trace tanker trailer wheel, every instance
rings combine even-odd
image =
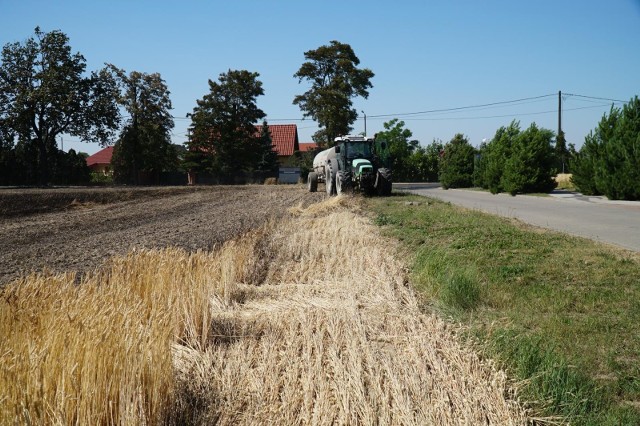
[[[326,166],[325,179],[326,192],[328,196],[332,196],[336,194],[335,182],[335,178],[332,175],[331,170],[327,167]]]
[[[317,190],[318,182],[318,178],[317,173],[311,171],[308,175],[307,184],[309,192],[316,192]]]
[[[390,196],[392,189],[392,182],[391,171],[386,168],[380,168],[377,173],[375,187],[377,191],[378,195],[385,196]]]
[[[338,171],[336,177],[336,191],[338,195],[345,193],[348,193],[351,189],[351,173],[344,171]]]

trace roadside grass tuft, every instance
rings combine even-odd
[[[501,362],[514,378],[524,381],[523,396],[541,416],[559,416],[577,425],[608,424],[640,424],[640,256],[580,238],[528,226],[519,222],[453,206],[447,203],[416,196],[403,195],[391,198],[368,198],[365,204],[372,212],[375,222],[382,227],[384,233],[399,240],[408,257],[412,258],[411,281],[424,298],[423,306],[437,310],[465,324],[487,352]]]

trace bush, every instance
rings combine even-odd
[[[553,178],[555,157],[552,144],[553,132],[547,129],[538,128],[534,122],[529,128],[515,137],[513,142],[511,156],[506,160],[500,186],[506,191],[513,195],[517,193],[548,192],[554,189],[556,184]]]
[[[473,183],[473,173],[475,153],[475,149],[469,144],[468,139],[461,134],[456,134],[452,140],[444,146],[444,153],[441,158],[439,174],[440,183],[444,189],[471,187]]]

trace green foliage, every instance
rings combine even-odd
[[[61,151],[57,151],[57,154],[54,159],[55,163],[52,168],[53,174],[53,181],[55,184],[70,185],[84,185],[90,182],[90,170],[86,162],[87,154],[85,153],[77,153],[71,148],[68,153]]]
[[[358,115],[352,105],[352,98],[360,96],[366,99],[369,94],[367,90],[373,86],[370,81],[375,75],[370,69],[358,69],[360,61],[349,44],[345,44],[334,40],[329,44],[304,53],[306,61],[294,75],[301,83],[304,79],[311,83],[311,87],[305,93],[294,98],[293,104],[298,105],[303,113],[304,117],[310,117],[318,123],[322,129],[313,136],[314,141],[321,146],[332,146],[335,137],[349,134],[352,123],[356,120]]]
[[[254,162],[255,166],[255,171],[267,175],[276,175],[279,167],[277,153],[274,149],[272,139],[267,122],[264,120],[260,132],[260,136],[255,141],[256,146]]]
[[[508,127],[500,127],[493,138],[489,143],[481,145],[474,172],[473,180],[475,185],[488,189],[494,194],[505,191],[514,195],[518,193],[545,193],[550,191],[556,186],[553,177],[557,163],[557,156],[552,145],[553,131],[539,128],[533,123],[526,131],[521,131],[519,122],[513,120]]]
[[[598,159],[600,158],[599,149],[599,144],[596,139],[598,137],[592,132],[586,136],[585,141],[580,151],[573,153],[570,164],[572,172],[572,182],[578,191],[586,195],[601,195],[601,192],[598,190],[595,177]]]
[[[415,150],[420,146],[418,140],[411,140],[412,132],[408,129],[404,128],[405,122],[397,119],[392,120],[384,123],[384,130],[376,134],[376,140],[386,142],[387,146],[387,152],[390,162],[390,166],[393,172],[394,179],[401,182],[411,180],[413,175],[411,166],[410,159]]]
[[[441,141],[435,139],[433,142],[425,147],[419,146],[415,149],[413,151],[407,161],[408,167],[408,180],[414,182],[437,182],[439,170],[440,154],[444,147]]]
[[[68,37],[60,31],[45,33],[36,27],[35,36],[22,43],[7,43],[2,50],[2,62],[0,66],[0,122],[4,128],[9,129],[23,147],[21,154],[27,154],[31,157],[23,159],[29,163],[29,168],[37,170],[39,184],[48,184],[53,175],[49,161],[57,155],[56,137],[66,133],[84,140],[106,144],[115,132],[119,119],[119,114],[115,101],[117,90],[115,82],[108,71],[104,70],[85,76],[85,58],[79,53],[72,53]]]
[[[570,152],[567,146],[566,141],[565,134],[561,129],[556,137],[556,142],[554,152],[555,158],[555,162],[554,166],[556,170],[556,173],[569,173],[569,166]]]
[[[507,160],[511,157],[516,138],[520,135],[520,123],[514,120],[506,127],[501,127],[497,130],[493,139],[487,144],[482,146],[480,150],[479,169],[476,173],[475,180],[475,185],[488,189],[494,194],[504,191],[503,180],[504,171]]]
[[[130,117],[124,127],[118,140],[115,145],[112,160],[114,179],[117,183],[139,184],[141,175],[147,176],[147,183],[158,183],[159,172],[176,170],[178,165],[177,152],[171,143],[170,134],[171,130],[174,126],[174,122],[170,112],[172,108],[168,89],[164,81],[158,73],[148,74],[135,71],[128,74],[123,70],[110,65],[110,69],[114,74],[121,88],[121,93],[118,100]]]
[[[572,161],[573,181],[578,190],[586,194],[603,194],[612,199],[640,200],[640,132],[640,100],[636,96],[621,109],[612,107],[608,116],[605,114],[595,130],[588,135],[580,152],[576,154]]]
[[[467,138],[460,134],[456,134],[452,140],[445,145],[443,154],[440,161],[439,178],[444,189],[470,187],[472,186],[475,149],[470,144]]]
[[[555,159],[552,143],[553,131],[537,127],[533,122],[530,127],[516,137],[512,149],[511,155],[506,161],[501,181],[501,185],[505,191],[513,195],[517,193],[548,193],[556,187],[553,179],[554,171],[553,167]]]
[[[95,185],[110,185],[114,183],[113,180],[113,176],[111,175],[106,175],[102,173],[95,172],[91,172],[93,173],[90,173],[90,184]]]
[[[209,92],[197,104],[190,116],[192,120],[190,137],[187,145],[189,150],[186,158],[187,164],[192,171],[210,173],[217,177],[222,181],[231,180],[237,173],[253,170],[256,165],[255,149],[256,145],[256,131],[255,124],[265,117],[265,113],[257,107],[256,98],[264,94],[262,84],[258,79],[258,73],[241,70],[230,70],[221,74],[217,82],[209,80]]]

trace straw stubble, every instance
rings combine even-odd
[[[434,316],[420,313],[415,295],[405,280],[404,264],[396,258],[394,244],[379,236],[367,219],[335,205],[345,201],[328,201],[323,208],[317,205],[306,211],[298,208],[294,220],[275,228],[267,237],[271,260],[261,283],[238,283],[243,300],[212,313],[212,330],[217,329],[206,348],[200,351],[176,345],[175,350],[184,412],[189,411],[190,420],[197,423],[244,424],[525,424],[525,414],[516,402],[508,398],[509,392],[505,375],[458,342],[447,324]]]

